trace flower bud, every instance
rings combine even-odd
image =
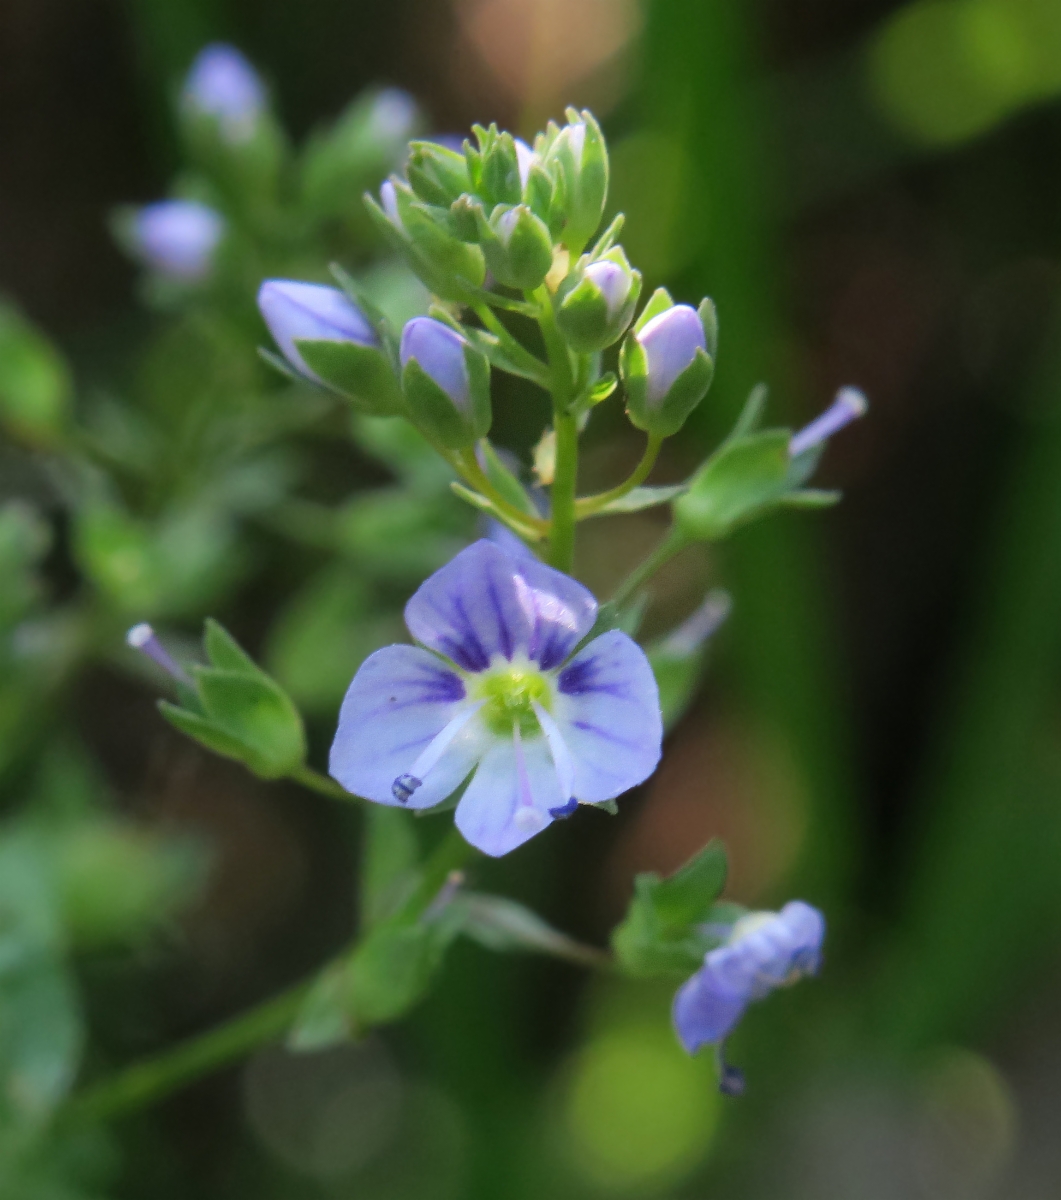
[[[540,286],[551,268],[553,259],[553,244],[547,226],[525,205],[520,204],[512,208],[498,207],[481,230],[481,242],[487,266],[498,282],[505,286],[523,290],[532,290]]]
[[[447,324],[429,317],[417,317],[408,322],[403,329],[399,354],[402,371],[402,383],[407,403],[414,421],[427,435],[451,450],[469,446],[488,433],[491,421],[489,362],[461,334]]]
[[[495,124],[486,129],[478,126],[473,127],[479,147],[469,152],[469,163],[473,188],[489,210],[500,204],[515,205],[521,203],[523,190],[523,174],[521,168],[521,154],[511,133],[499,132]],[[525,152],[522,161],[527,161]]]
[[[471,191],[471,182],[467,162],[463,153],[434,141],[419,141],[411,143],[407,172],[409,183],[418,198],[429,205],[449,206],[462,195]]]
[[[261,286],[257,299],[263,319],[288,362],[301,375],[356,400],[364,411],[379,415],[389,415],[401,411],[401,396],[392,366],[376,332],[361,310],[341,291],[330,286],[287,280],[266,280]]]
[[[393,177],[381,186],[379,204],[370,195],[365,197],[369,212],[386,238],[434,295],[441,299],[459,303],[469,303],[484,283],[486,267],[482,251],[478,246],[467,244],[454,234],[454,220],[446,209],[422,203],[408,185]]]
[[[581,353],[597,352],[616,342],[624,333],[633,317],[641,286],[641,273],[631,268],[622,249],[617,247],[600,259],[586,265],[584,259],[561,284],[557,294],[557,322],[562,335],[572,348]]]
[[[669,436],[678,431],[709,388],[714,372],[714,362],[709,353],[704,317],[713,315],[713,306],[703,308],[702,314],[687,305],[673,305],[665,291],[661,288],[653,297],[635,328],[624,343],[620,357],[620,369],[628,397],[628,414],[635,427],[660,436]]]
[[[556,198],[562,206],[562,239],[572,258],[580,254],[598,227],[604,210],[608,190],[609,166],[606,146],[599,125],[589,112],[569,109],[567,113],[569,124],[555,133],[543,156],[545,168],[557,170],[564,181]]]
[[[218,245],[224,232],[225,222],[216,211],[196,201],[170,200],[147,205],[136,212],[129,224],[127,234],[133,250],[147,266],[162,276],[186,283],[201,282],[210,274]]]
[[[182,106],[191,115],[215,119],[224,140],[232,144],[245,143],[253,137],[260,117],[265,107],[265,90],[257,73],[239,50],[223,43],[215,43],[203,49],[193,63],[183,85]]]

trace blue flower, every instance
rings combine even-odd
[[[193,63],[183,85],[182,102],[188,111],[216,119],[225,140],[234,144],[248,141],[253,135],[265,104],[265,91],[258,74],[239,50],[227,44],[216,43],[203,48]]]
[[[379,340],[373,328],[357,306],[341,291],[331,286],[289,280],[271,279],[263,282],[258,292],[258,304],[262,317],[288,362],[302,375],[318,383],[323,382],[306,364],[296,345],[296,341],[314,341],[353,342],[361,346],[374,347],[379,345]]]
[[[212,270],[215,252],[225,229],[223,218],[211,208],[195,201],[167,200],[148,205],[140,209],[131,220],[130,233],[133,248],[146,264],[161,275],[184,282],[202,281]]]
[[[775,988],[792,984],[805,975],[815,974],[819,968],[826,921],[820,911],[802,901],[791,901],[779,912],[757,912],[744,915],[733,926],[726,943],[707,953],[702,968],[677,991],[673,1006],[673,1021],[678,1036],[688,1053],[694,1053],[707,1044],[721,1047],[751,1002],[762,998]],[[743,1089],[740,1073],[722,1063],[722,1090],[736,1092]]]
[[[644,653],[627,635],[613,629],[574,651],[594,623],[598,605],[590,592],[575,580],[529,557],[515,557],[490,541],[480,539],[423,583],[406,606],[405,621],[418,646],[398,645],[378,650],[360,667],[344,699],[330,759],[330,773],[349,791],[379,803],[425,809],[439,804],[470,778],[456,809],[456,825],[470,843],[491,856],[504,855],[582,803],[600,803],[613,799],[650,776],[660,757],[662,728],[656,683]]]

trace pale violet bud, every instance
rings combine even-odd
[[[134,249],[143,262],[160,275],[182,282],[200,282],[210,274],[218,245],[224,233],[225,223],[220,214],[200,202],[183,200],[167,200],[146,206],[137,211],[131,221],[129,234]]]
[[[417,317],[407,323],[402,332],[399,353],[405,397],[414,421],[428,434],[449,448],[457,449],[472,445],[489,431],[491,416],[489,385],[489,363],[457,330],[431,317]]]
[[[161,643],[151,625],[143,623],[130,628],[126,635],[126,643],[132,648],[141,652],[179,682],[188,686],[193,686],[193,682],[188,674],[173,658]]]
[[[789,456],[794,458],[819,445],[841,429],[868,412],[868,403],[863,392],[853,387],[844,387],[838,391],[832,405],[818,417],[793,436],[789,445]]]
[[[370,119],[372,130],[379,140],[389,142],[404,142],[408,140],[416,126],[418,118],[418,111],[416,103],[412,96],[402,89],[391,87],[383,90],[376,97],[372,106]]]
[[[644,315],[624,343],[619,366],[627,389],[629,417],[637,427],[660,436],[669,436],[677,431],[706,393],[713,377],[714,367],[704,323],[708,309],[701,305],[701,313],[685,304],[670,304],[645,322]],[[651,312],[654,304],[670,300],[662,289],[650,301],[645,311]]]
[[[258,294],[258,305],[265,323],[287,361],[301,374],[317,383],[325,382],[306,362],[296,343],[301,341],[339,343],[352,343],[356,346],[375,349],[379,346],[379,340],[372,326],[353,302],[339,289],[324,285],[288,280],[274,280],[263,281]]]
[[[464,351],[468,344],[466,340],[448,325],[428,317],[418,317],[408,322],[403,329],[400,346],[400,362],[403,369],[411,359],[415,359],[423,370],[450,398],[459,409],[467,411],[470,401],[470,384],[464,358]]]
[[[651,319],[637,335],[647,361],[647,400],[650,405],[657,405],[665,398],[678,378],[694,360],[698,349],[706,351],[706,339],[700,319],[695,310],[689,305],[677,305]]]
[[[489,222],[481,221],[481,244],[487,267],[497,281],[506,286],[525,291],[530,291],[540,286],[551,268],[553,259],[553,244],[547,226],[528,206],[521,204],[509,209],[498,208]]]
[[[380,187],[380,200],[383,210],[387,217],[399,231],[404,229],[398,207],[396,190],[393,181],[388,179]]]
[[[640,293],[641,274],[631,268],[622,249],[616,246],[603,258],[585,265],[583,259],[559,287],[556,298],[557,323],[564,338],[573,349],[581,353],[593,353],[604,349],[618,340],[630,325]]]
[[[265,90],[260,78],[243,54],[233,46],[217,42],[203,49],[192,64],[183,86],[182,101],[186,111],[216,119],[225,140],[234,143],[246,142],[253,136],[266,102]]]
[[[598,227],[605,207],[609,180],[609,166],[606,146],[599,125],[589,112],[567,109],[568,124],[559,130],[544,152],[544,163],[550,169],[558,169],[564,178],[559,200],[560,210],[550,216],[550,227],[559,226],[562,232],[562,240],[572,257],[580,254]]]

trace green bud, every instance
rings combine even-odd
[[[566,114],[569,124],[560,129],[552,127],[542,144],[544,165],[547,170],[555,170],[558,187],[553,197],[553,207],[562,210],[562,240],[573,258],[581,253],[600,224],[607,198],[609,179],[609,164],[606,144],[599,126],[590,112],[568,109]]]
[[[440,206],[449,206],[461,195],[471,190],[471,180],[466,158],[461,154],[437,143],[420,141],[411,143],[407,172],[409,184],[419,199],[428,204]]]
[[[674,305],[665,289],[659,289],[653,296],[623,346],[620,356],[620,370],[627,393],[627,409],[631,422],[640,429],[665,437],[676,433],[709,389],[714,373],[714,362],[708,351],[709,342],[702,316],[714,317],[714,306],[710,305],[699,313],[687,305]],[[710,328],[712,340],[717,344],[717,323]]]
[[[379,205],[370,195],[365,197],[369,212],[384,235],[428,288],[441,299],[459,303],[472,302],[485,279],[485,261],[480,247],[467,244],[457,237],[455,223],[448,210],[420,203],[409,186],[393,177],[381,187]]]
[[[497,206],[488,223],[484,222],[480,225],[480,238],[487,266],[501,285],[526,291],[539,287],[551,269],[553,258],[553,245],[547,226],[527,205],[520,204],[514,207]]]
[[[564,338],[573,349],[581,353],[595,353],[611,345],[621,337],[632,320],[641,289],[641,274],[630,267],[622,248],[616,247],[596,261],[580,260],[576,267],[561,284],[556,295],[557,323]]]
[[[516,205],[522,201],[522,185],[518,153],[512,135],[506,132],[499,132],[497,126],[492,124],[487,130],[479,126],[472,127],[479,144],[477,150],[471,149],[468,158],[473,191],[482,198],[487,207],[491,209],[499,204]]]
[[[428,436],[449,449],[462,449],[473,445],[488,433],[491,424],[490,369],[488,360],[455,329],[441,321],[428,317],[416,317],[403,328],[400,350],[403,390],[412,419]]]

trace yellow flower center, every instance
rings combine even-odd
[[[551,707],[551,688],[548,680],[533,664],[506,663],[497,669],[485,673],[479,680],[475,689],[476,698],[485,701],[480,715],[490,731],[500,736],[510,736],[517,723],[523,736],[532,736],[540,733],[540,727],[533,708],[535,702],[548,711]]]

